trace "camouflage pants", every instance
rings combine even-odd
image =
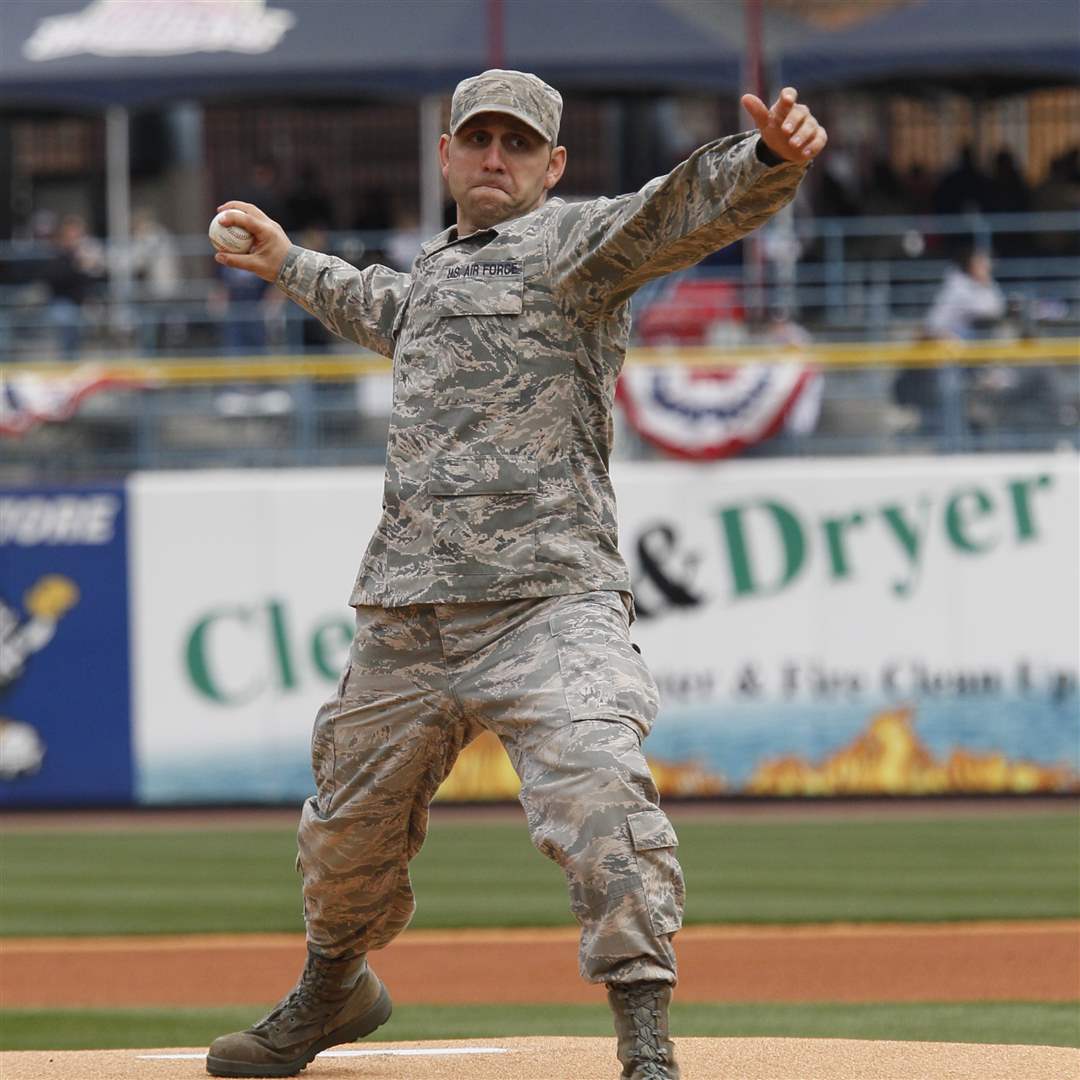
[[[407,865],[425,839],[430,801],[463,747],[485,728],[498,734],[522,782],[521,798],[533,843],[566,872],[572,911],[581,926],[580,966],[583,976],[593,982],[676,981],[672,936],[681,924],[684,888],[672,831],[640,747],[657,711],[656,685],[630,642],[627,612],[618,593],[597,592],[570,596],[485,603],[356,608],[356,634],[337,693],[317,714],[312,746],[317,795],[305,803],[298,835],[308,941],[322,955],[337,956],[381,948],[407,927],[415,906]]]

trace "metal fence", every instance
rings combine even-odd
[[[31,425],[18,437],[0,438],[0,478],[14,483],[120,474],[137,469],[381,464],[384,456],[390,396],[390,362],[374,357],[276,355],[246,358],[173,360],[81,365],[75,370],[107,386],[89,398],[69,421]],[[635,348],[627,357],[629,366],[683,364],[703,368],[748,364],[799,363],[820,371],[825,385],[816,422],[798,434],[787,429],[744,452],[750,456],[1000,452],[1080,449],[1080,338],[1062,338],[946,344],[844,343],[806,346],[786,352],[767,345],[724,349]],[[616,456],[639,459],[656,455],[618,413]],[[9,381],[28,376],[59,380],[73,376],[70,367],[53,363],[6,371]],[[920,395],[906,399],[897,394],[898,379],[907,376],[920,385]]]
[[[824,390],[817,424],[805,434],[781,434],[749,450],[756,455],[1036,450],[1080,444],[1080,214],[808,220],[783,215],[759,235],[759,258],[720,256],[693,270],[649,285],[634,300],[638,328],[687,280],[723,284],[732,306],[707,328],[706,351],[649,351],[639,338],[628,362],[722,365],[776,361],[776,346],[754,347],[769,331],[761,312],[780,311],[800,328],[799,359],[824,370]],[[36,372],[47,382],[78,371],[112,386],[87,398],[71,418],[0,438],[0,473],[8,479],[97,475],[149,468],[377,463],[383,459],[388,410],[387,363],[335,338],[273,289],[251,299],[229,295],[201,236],[169,240],[178,271],[172,296],[130,272],[102,279],[78,310],[76,348],[63,360],[64,328],[44,282],[33,275],[48,253],[38,246],[9,244],[0,249],[0,375],[7,383]],[[993,270],[1009,304],[990,341],[970,344],[919,343],[922,325],[954,252],[962,242],[998,252]],[[367,233],[324,235],[324,247],[360,266],[402,249],[401,237]],[[655,453],[620,421],[617,453],[638,458]],[[110,252],[105,265],[115,270],[131,253]]]

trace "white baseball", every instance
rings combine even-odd
[[[236,225],[225,225],[220,221],[222,214],[217,214],[210,223],[208,234],[212,245],[219,251],[236,254],[246,254],[250,252],[254,242],[254,238],[248,230]]]

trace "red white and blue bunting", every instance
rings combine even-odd
[[[108,388],[140,386],[143,382],[129,377],[119,378],[111,376],[98,365],[81,365],[61,374],[46,375],[34,372],[13,373],[10,367],[0,378],[0,436],[20,437],[44,422],[60,422],[70,419],[88,397]]]
[[[623,371],[616,392],[629,423],[646,441],[681,459],[710,460],[730,456],[770,437],[786,426],[801,433],[814,428],[821,391],[821,374],[802,363],[750,364],[729,369],[693,368],[680,365],[650,366],[636,365]]]

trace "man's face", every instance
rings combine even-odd
[[[566,153],[563,147],[553,148],[533,129],[512,117],[497,113],[482,113],[471,119],[452,136],[442,135],[440,142],[441,170],[458,207],[458,230],[475,231],[527,213],[536,208],[560,179],[565,167]]]

